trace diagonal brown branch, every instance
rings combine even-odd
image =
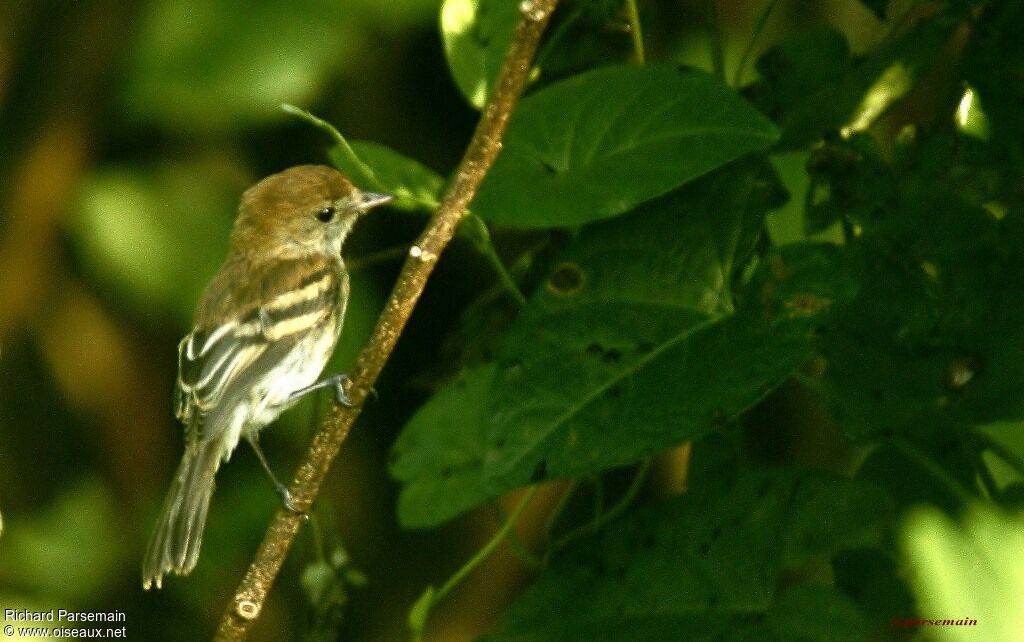
[[[396,284],[367,345],[359,355],[348,393],[354,404],[351,408],[334,406],[315,436],[290,488],[295,506],[299,511],[308,511],[331,465],[359,414],[363,403],[393,349],[421,294],[439,256],[453,236],[480,184],[496,158],[508,120],[521,93],[542,32],[558,0],[524,0],[520,5],[520,18],[493,91],[463,158],[435,215],[410,251]],[[267,531],[254,560],[225,611],[214,639],[222,641],[242,640],[259,615],[271,587],[302,522],[301,516],[283,509],[278,511]]]

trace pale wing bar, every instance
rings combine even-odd
[[[337,305],[339,294],[338,281],[332,271],[326,269],[315,272],[302,280],[297,288],[279,294],[260,307],[252,310],[237,321],[230,321],[213,328],[197,329],[179,344],[179,374],[176,397],[176,415],[187,424],[196,411],[206,414],[222,402],[228,390],[240,379],[252,380],[251,376],[243,376],[258,360],[265,369],[274,365],[260,358],[271,344],[278,342],[294,344],[300,335],[317,328],[328,318]]]

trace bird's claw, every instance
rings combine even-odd
[[[281,498],[284,508],[290,512],[299,515],[303,515],[305,513],[297,508],[294,503],[293,497],[288,488],[282,484],[277,486],[276,490]]]
[[[334,385],[335,389],[335,398],[338,404],[351,408],[354,404],[348,395],[345,389],[346,385],[351,383],[351,379],[346,374],[340,374],[335,376],[335,381]]]

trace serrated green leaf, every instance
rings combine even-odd
[[[518,17],[519,0],[445,0],[441,7],[440,22],[445,54],[455,83],[471,105],[479,109],[484,105],[499,71],[510,42]]]
[[[591,71],[550,86],[524,99],[514,114],[504,138],[503,149],[473,203],[474,212],[490,222],[519,227],[570,226],[619,215],[652,198],[658,197],[744,154],[765,149],[778,138],[774,126],[736,94],[706,73],[661,65],[608,67]]]
[[[867,625],[850,599],[827,586],[805,583],[779,589],[782,573],[809,564],[825,564],[834,553],[847,548],[878,544],[892,512],[884,493],[872,486],[804,471],[747,469],[741,472],[727,471],[713,483],[662,504],[635,511],[596,536],[578,542],[562,556],[556,557],[541,578],[510,607],[496,632],[483,638],[491,642],[532,642],[591,639],[669,641],[690,640],[865,640]],[[829,520],[821,520],[821,511],[827,507]]]

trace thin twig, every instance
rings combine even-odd
[[[338,146],[342,154],[374,184],[367,186],[377,189],[383,189],[372,168],[363,161],[356,153],[348,141],[333,125],[309,112],[294,105],[285,103],[281,105],[281,109],[286,113],[308,122],[327,133]]]
[[[637,64],[644,65],[646,59],[643,38],[642,27],[639,16],[636,0],[626,0],[626,6],[627,18]]]
[[[984,461],[982,453],[975,453],[972,458],[977,474],[988,497],[991,501],[998,504],[1000,502],[1001,494],[998,484],[990,470]]]
[[[1019,474],[1024,476],[1024,460],[1019,455],[999,441],[995,439],[988,434],[980,430],[975,430],[974,435],[982,444],[984,450],[988,450],[1015,470]]]
[[[518,534],[514,529],[508,533],[508,541],[510,546],[525,566],[534,569],[540,568],[541,564],[541,560],[530,550],[526,543]],[[495,500],[491,504],[495,517],[498,523],[503,524],[508,521],[509,517],[508,513],[504,510],[499,501]]]
[[[355,272],[371,266],[401,258],[408,254],[408,247],[404,246],[389,247],[382,250],[351,258],[346,260],[346,266],[350,272]]]
[[[719,11],[716,0],[707,0],[706,7],[712,62],[712,66],[714,74],[722,83],[726,83],[725,70],[723,36],[721,32],[721,28],[719,16]]]
[[[536,493],[538,486],[534,485],[527,490],[518,504],[512,511],[499,529],[483,547],[482,547],[438,589],[428,588],[415,607],[424,609],[414,618],[410,616],[409,621],[412,627],[413,639],[417,642],[422,642],[430,610],[439,603],[474,570],[486,559],[491,555],[501,542],[511,534],[515,525],[525,509],[529,505]]]
[[[619,501],[608,510],[598,514],[594,520],[579,527],[565,534],[551,545],[548,552],[556,552],[572,541],[580,537],[600,531],[603,527],[617,519],[625,510],[631,506],[637,495],[642,488],[649,472],[652,460],[648,458],[641,462],[636,471],[629,487]]]
[[[523,88],[539,39],[558,0],[524,0],[520,6],[520,17],[494,89],[463,158],[435,214],[413,247],[367,345],[360,354],[352,372],[348,395],[353,403],[352,407],[333,406],[319,432],[315,435],[290,487],[296,512],[280,509],[268,528],[255,558],[226,608],[215,637],[220,641],[242,640],[261,612],[271,587],[303,521],[301,513],[309,510],[333,462],[411,314],[441,253],[452,238],[478,188],[500,150],[502,136]]]
[[[549,515],[546,521],[544,531],[545,536],[550,540],[553,531],[559,519],[568,505],[579,485],[578,480],[572,479],[567,484],[558,502]]]
[[[464,219],[458,231],[468,238],[491,265],[499,278],[499,282],[513,297],[520,307],[525,306],[526,298],[498,255],[486,223],[479,217],[469,213]]]
[[[743,51],[733,77],[733,86],[739,88],[741,85],[743,73],[746,67],[758,41],[764,30],[771,15],[779,0],[771,0],[759,16],[755,26],[751,37]]]
[[[887,442],[901,453],[910,459],[927,472],[937,481],[941,483],[950,494],[965,505],[978,498],[977,494],[972,492],[936,461],[932,455],[922,450],[917,446],[902,438],[890,438]]]

